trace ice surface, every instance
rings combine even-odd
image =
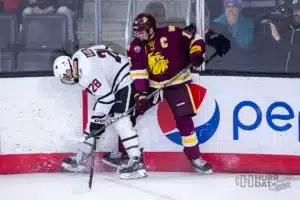
[[[241,188],[237,186],[235,181],[237,174],[218,174],[202,176],[192,173],[149,173],[149,177],[145,179],[128,181],[120,180],[116,177],[115,173],[101,173],[95,174],[93,188],[89,191],[88,184],[88,174],[81,174],[62,173],[58,174],[36,174],[14,175],[4,175],[0,176],[0,199],[3,200],[228,200],[283,200],[294,200],[299,199],[300,176],[281,176],[280,180],[290,183],[291,188],[281,190],[276,192],[265,188]]]

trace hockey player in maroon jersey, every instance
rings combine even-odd
[[[190,64],[195,68],[200,67],[204,60],[205,44],[202,38],[198,35],[181,29],[175,26],[171,26],[160,28],[156,28],[156,21],[152,15],[142,13],[135,18],[133,26],[133,32],[135,39],[131,42],[127,53],[132,65],[130,73],[133,80],[135,88],[137,92],[135,96],[136,104],[136,113],[141,116],[151,107],[152,102],[145,98],[152,91],[160,87]],[[163,90],[163,96],[167,101],[172,111],[182,138],[182,143],[184,148],[184,152],[190,161],[193,167],[197,172],[211,174],[213,166],[201,158],[199,149],[197,136],[194,130],[194,125],[192,117],[196,115],[196,107],[192,96],[192,92],[189,84],[192,82],[190,70],[187,71],[171,83],[168,87]]]
[[[218,55],[221,57],[225,56],[228,51],[230,50],[231,46],[231,44],[229,40],[223,35],[212,30],[207,26],[206,29],[205,33],[205,37],[206,45],[213,47]],[[103,162],[112,167],[116,168],[124,163],[128,160],[128,156],[122,144],[121,140],[119,141],[120,147],[119,152],[114,152],[106,154],[103,158]],[[190,25],[184,28],[185,31],[194,34],[196,33],[196,27],[194,24],[190,24]],[[131,118],[134,124],[135,124],[135,118],[133,115]]]

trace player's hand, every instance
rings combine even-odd
[[[135,111],[136,113],[135,114],[136,116],[141,115],[142,115],[151,107],[151,103],[150,100],[147,99],[146,96],[142,95],[137,95],[139,96],[135,97],[135,102],[136,106]]]
[[[89,127],[90,131],[90,133],[91,133],[98,130],[102,129],[98,134],[99,136],[103,133],[105,132],[105,120],[106,116],[105,115],[103,116],[92,116],[91,118],[91,122]],[[98,136],[97,138],[99,138]]]
[[[185,27],[184,29],[183,27],[183,30],[193,34],[196,34],[196,27],[192,22],[190,25]]]
[[[265,19],[260,22],[263,24],[268,24],[272,22],[268,19]]]

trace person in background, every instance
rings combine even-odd
[[[50,14],[54,13],[66,15],[68,19],[68,21],[69,39],[71,43],[74,42],[74,36],[73,21],[73,17],[74,13],[68,7],[61,5],[59,5],[57,0],[26,0],[24,5],[23,16],[31,14]]]
[[[19,14],[20,4],[20,0],[0,0],[0,13],[5,14]]]
[[[292,8],[290,20],[286,20],[285,23],[279,23],[274,20],[270,19],[266,19],[262,20],[262,24],[268,24],[270,28],[270,34],[272,38],[276,43],[276,55],[283,55],[283,61],[284,69],[283,67],[284,72],[300,72],[299,61],[300,63],[300,53],[299,49],[300,39],[300,0],[293,0],[291,8]]]
[[[0,14],[1,16],[4,12],[4,5],[3,1],[5,0],[0,0]]]
[[[255,59],[253,59],[253,52],[255,48],[255,45],[253,41],[254,37],[254,24],[252,20],[244,16],[241,12],[244,4],[243,4],[242,0],[224,0],[223,3],[224,10],[220,16],[212,19],[210,23],[206,22],[206,35],[209,35],[212,43],[216,43],[212,46],[219,44],[214,41],[215,33],[222,34],[222,36],[230,41],[230,50],[224,58],[216,58],[208,65],[207,65],[206,69],[217,70],[242,71],[249,71],[253,70],[253,63]],[[206,50],[209,56],[212,50],[213,51],[210,47]],[[210,46],[208,41],[207,44]]]
[[[157,21],[158,22],[164,22],[166,19],[166,11],[164,6],[161,2],[155,1],[148,3],[145,9],[145,13],[152,15]]]
[[[213,20],[213,25],[216,26],[212,29],[215,30],[221,33],[225,34],[238,48],[247,49],[251,47],[253,41],[253,37],[254,25],[251,19],[249,19],[243,16],[240,12],[242,8],[243,3],[242,0],[224,0],[224,6],[225,10],[223,14],[217,18]]]

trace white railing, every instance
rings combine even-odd
[[[101,2],[102,4],[101,0],[95,0],[95,43],[96,45],[100,45],[102,42],[102,21],[101,6]]]
[[[187,14],[186,17],[186,25],[190,25],[191,21],[191,16],[193,1],[195,0],[188,0]]]
[[[196,0],[196,23],[197,33],[200,34],[203,39],[205,39],[205,0]],[[205,63],[203,63],[201,67],[200,71],[204,71],[205,69]]]
[[[128,5],[127,16],[125,31],[125,49],[129,46],[130,40],[132,37],[132,33],[131,28],[132,30],[133,15],[134,11],[133,13],[133,4],[135,4],[135,1],[133,0],[129,0]]]

